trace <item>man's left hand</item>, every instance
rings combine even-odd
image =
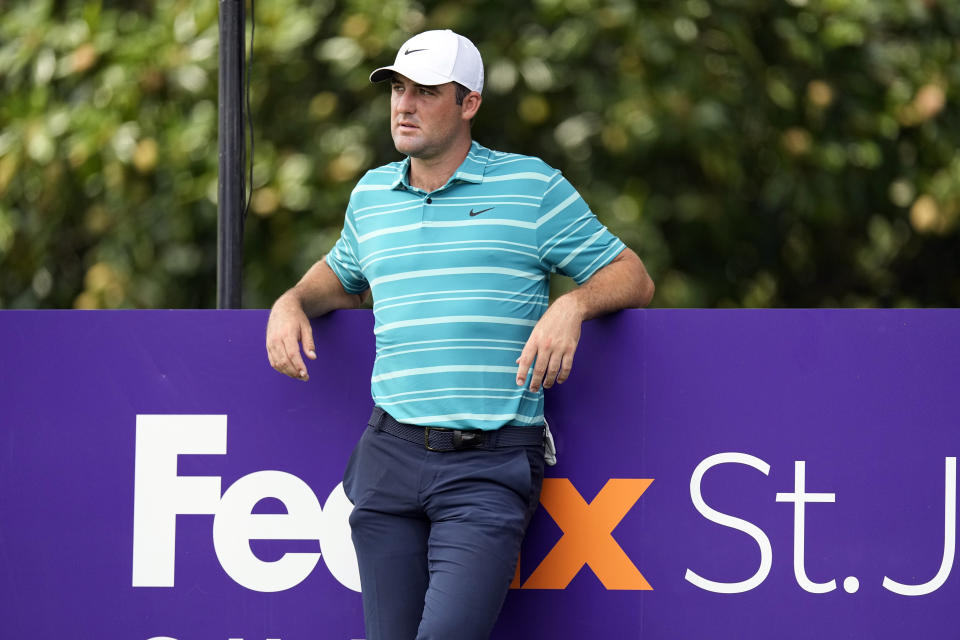
[[[555,383],[563,383],[568,377],[571,371],[575,352],[579,341],[583,316],[575,297],[568,294],[557,299],[536,324],[518,359],[517,385],[522,387],[532,364],[534,369],[529,384],[530,392],[537,392],[541,387],[550,388]]]

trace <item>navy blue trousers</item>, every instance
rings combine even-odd
[[[515,571],[522,539],[539,499],[544,467],[543,446],[519,446],[488,450],[434,452],[368,426],[352,454],[344,475],[344,490],[355,506],[349,520],[359,565],[367,640],[488,640]]]

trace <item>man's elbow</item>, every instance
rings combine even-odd
[[[363,307],[370,295],[370,290],[369,288],[364,291],[358,294],[351,294],[352,302],[352,308],[358,308]]]
[[[638,307],[639,308],[648,306],[654,297],[655,289],[655,285],[648,273],[644,272],[643,282],[640,288],[639,302]]]
[[[630,308],[641,308],[645,307],[652,301],[655,291],[655,284],[646,269],[642,261],[636,253],[628,249],[621,254],[623,259],[629,266],[632,272],[631,285]]]

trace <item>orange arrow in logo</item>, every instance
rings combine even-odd
[[[652,479],[610,479],[588,505],[568,478],[546,478],[543,483],[540,502],[564,533],[560,539],[522,586],[523,589],[565,589],[585,563],[589,566],[607,590],[652,590],[651,586],[612,536],[612,532],[654,480]]]

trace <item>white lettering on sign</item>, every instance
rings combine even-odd
[[[956,457],[947,457],[945,462],[944,549],[940,567],[935,577],[926,583],[917,585],[908,585],[897,582],[885,576],[883,580],[883,587],[899,595],[912,596],[926,595],[940,588],[946,581],[950,574],[954,562],[956,538],[956,518],[957,462]]]
[[[746,592],[760,585],[766,578],[772,566],[772,547],[766,534],[755,524],[717,511],[706,504],[701,495],[701,483],[706,472],[717,465],[731,463],[748,465],[769,476],[770,466],[765,461],[745,453],[727,452],[709,456],[697,465],[690,479],[690,492],[693,505],[707,519],[718,524],[744,532],[756,541],[760,550],[760,563],[754,575],[740,582],[719,582],[704,578],[688,568],[684,578],[699,588],[712,592],[729,594]],[[808,577],[805,564],[805,516],[807,503],[836,503],[836,493],[807,493],[806,488],[806,461],[795,461],[794,489],[792,493],[776,493],[775,501],[794,503],[794,522],[793,567],[797,584],[806,592],[821,594],[833,591],[838,587],[835,578],[825,582],[815,582]],[[900,595],[911,596],[928,595],[943,586],[951,573],[955,557],[956,541],[957,457],[946,457],[945,462],[944,523],[944,544],[941,564],[935,576],[926,583],[914,585],[903,584],[885,576],[882,583],[884,588]],[[843,589],[850,594],[860,589],[860,580],[852,575],[843,579]]]
[[[746,465],[755,468],[765,475],[769,475],[770,465],[758,458],[744,453],[728,452],[710,456],[699,463],[692,474],[690,482],[690,492],[692,501],[696,509],[707,519],[718,524],[744,532],[757,542],[760,552],[760,561],[757,570],[751,577],[739,582],[718,582],[703,578],[690,569],[686,570],[685,579],[704,590],[720,593],[731,594],[749,591],[763,582],[769,573],[772,565],[772,548],[768,537],[758,526],[742,519],[722,513],[708,506],[702,498],[701,489],[702,479],[706,472],[717,465],[733,463]]]
[[[836,501],[835,493],[805,493],[805,461],[795,461],[795,487],[793,493],[776,493],[776,502],[794,502],[794,572],[797,583],[801,588],[810,593],[826,593],[836,589],[836,581],[832,579],[824,583],[815,583],[808,578],[805,567],[805,506],[807,502],[819,502],[832,503]]]
[[[227,574],[239,584],[249,589],[264,592],[274,592],[288,589],[300,583],[314,570],[321,553],[287,553],[274,562],[263,562],[252,553],[250,546],[250,540],[320,540],[322,525],[322,513],[318,500],[310,487],[297,477],[280,471],[259,471],[240,478],[223,493],[213,523],[213,539],[217,557]],[[282,500],[287,509],[287,514],[253,514],[252,509],[263,497],[274,497]]]
[[[360,592],[359,569],[350,535],[349,516],[353,508],[340,483],[336,485],[321,508],[315,492],[299,477],[277,470],[256,471],[244,476],[222,491],[220,476],[178,476],[177,468],[178,455],[225,455],[227,451],[227,417],[223,415],[137,415],[136,432],[132,585],[136,587],[174,587],[177,516],[185,515],[213,515],[213,547],[223,570],[237,583],[256,592],[278,592],[299,585],[316,567],[322,556],[331,575],[348,589]],[[690,478],[689,490],[693,506],[706,520],[747,534],[759,547],[759,562],[752,576],[732,583],[707,579],[687,567],[684,579],[705,591],[726,594],[746,593],[762,584],[771,572],[774,552],[769,538],[758,525],[711,508],[702,497],[701,485],[707,472],[723,463],[749,466],[768,477],[771,466],[760,458],[739,451],[710,455],[697,465]],[[805,561],[806,511],[807,503],[836,503],[838,494],[830,492],[811,493],[806,490],[806,461],[794,461],[794,491],[775,493],[775,502],[793,503],[793,572],[797,583],[805,592],[823,594],[837,590],[837,579],[817,582],[809,578]],[[942,563],[933,578],[923,584],[904,584],[885,576],[881,586],[904,597],[928,595],[943,586],[950,576],[956,552],[957,481],[956,456],[945,460],[944,525]],[[263,561],[251,551],[251,540],[317,540],[320,552],[286,552],[277,560]],[[256,505],[265,498],[274,498],[284,505],[286,513],[252,513]],[[850,594],[859,591],[860,579],[850,575],[842,580],[843,589]],[[174,640],[163,635],[150,640]]]
[[[258,471],[240,478],[221,495],[221,479],[217,476],[177,476],[177,455],[226,454],[226,415],[138,415],[137,420],[134,504],[133,587],[174,587],[176,516],[182,515],[213,514],[214,549],[222,567],[231,578],[248,589],[264,592],[282,591],[297,585],[311,573],[323,555],[334,578],[351,590],[360,592],[359,574],[348,521],[353,506],[338,483],[322,508],[310,487],[296,476],[280,471]],[[264,562],[250,551],[250,540],[318,540],[320,553],[288,552],[276,561]],[[283,503],[287,512],[282,514],[253,514],[252,509],[262,498],[275,498]]]
[[[177,514],[207,514],[215,512],[220,497],[221,479],[215,476],[181,477],[177,475],[177,456],[183,454],[226,454],[226,415],[138,415],[136,426],[133,555],[133,586],[174,587],[174,557],[176,518]]]

